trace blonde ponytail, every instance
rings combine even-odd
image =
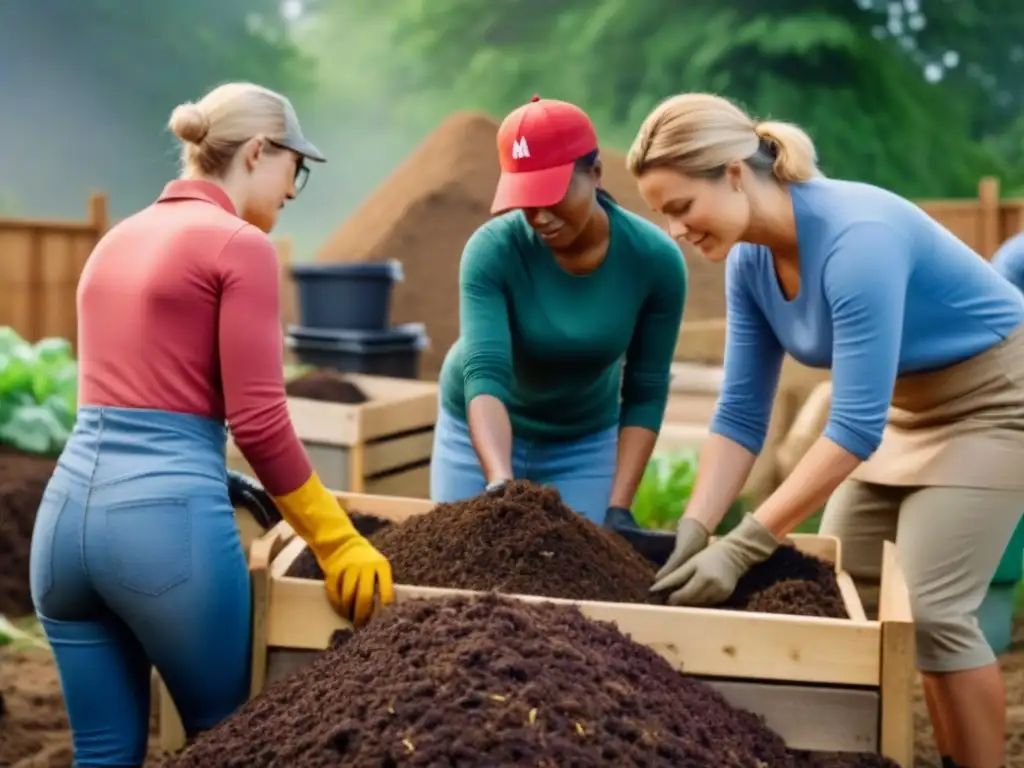
[[[755,127],[755,131],[761,141],[765,143],[774,157],[772,172],[776,179],[784,183],[801,183],[820,175],[816,163],[816,152],[812,140],[804,130],[792,123],[769,121],[758,123]]]
[[[665,99],[644,119],[627,156],[627,168],[636,179],[654,168],[670,168],[691,177],[719,177],[728,163],[743,160],[759,175],[770,176],[783,183],[799,183],[821,175],[816,166],[816,152],[812,141],[805,131],[793,124],[773,121],[757,122],[733,102],[717,95],[704,93],[684,93]]]

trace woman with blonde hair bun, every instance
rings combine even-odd
[[[246,559],[234,517],[229,484],[260,495],[307,541],[324,570],[327,596],[341,613],[361,625],[373,609],[376,590],[384,604],[393,600],[390,565],[353,527],[345,511],[321,483],[290,423],[284,390],[277,257],[269,234],[283,205],[297,195],[307,176],[306,160],[324,161],[323,155],[304,136],[290,102],[279,94],[247,82],[218,86],[199,101],[175,108],[169,126],[182,143],[182,173],[151,205],[114,226],[91,253],[78,286],[79,418],[45,491],[33,532],[30,573],[33,602],[55,656],[72,730],[75,766],[139,766],[146,756],[152,666],[159,670],[189,735],[216,725],[244,702],[248,694],[251,608]],[[262,484],[225,472],[225,425]]]
[[[931,719],[944,765],[995,768],[1004,764],[1005,703],[1000,669],[977,623],[976,612],[1024,507],[1024,298],[984,260],[914,204],[875,185],[823,178],[809,136],[795,125],[754,120],[727,99],[707,94],[682,94],[662,102],[643,122],[626,160],[648,205],[666,217],[671,235],[688,240],[711,262],[726,261],[727,333],[723,387],[700,464],[700,476],[677,531],[676,549],[651,589],[669,591],[672,604],[712,604],[726,599],[745,570],[770,556],[782,539],[827,502],[820,532],[841,538],[846,568],[862,583],[878,581],[883,540],[894,540],[910,592],[920,668]],[[764,440],[783,356],[787,352],[805,365],[832,369],[832,398],[825,429],[774,494],[732,532],[709,546],[707,540],[744,484]]]

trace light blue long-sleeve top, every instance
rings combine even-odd
[[[1020,291],[1024,291],[1024,231],[1010,238],[998,249],[991,262],[996,271],[1016,286]]]
[[[825,179],[790,185],[798,236],[800,291],[791,302],[782,294],[769,248],[745,243],[734,246],[727,259],[727,335],[723,387],[711,428],[757,455],[764,442],[785,351],[807,366],[832,369],[833,384],[831,413],[823,435],[864,461],[880,444],[897,375],[937,370],[971,357],[995,345],[1024,322],[1024,296],[974,252],[915,205],[887,191],[867,184]]]

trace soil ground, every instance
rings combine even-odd
[[[0,445],[0,616],[17,617],[32,613],[33,609],[29,588],[28,571],[31,536],[38,507],[56,462],[49,458],[25,454]]]

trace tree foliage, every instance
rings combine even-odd
[[[82,144],[79,162],[65,173],[77,179],[87,174],[86,184],[115,191],[114,206],[124,213],[150,202],[165,181],[176,172],[174,145],[165,129],[170,112],[180,102],[200,98],[209,88],[230,80],[250,80],[283,91],[300,100],[314,92],[313,65],[292,43],[277,0],[219,0],[207,4],[196,0],[179,0],[164,3],[117,0],[3,0],[0,4],[0,67],[6,84],[33,101],[23,112],[54,114],[59,111],[59,100],[75,88],[88,93],[88,99],[76,98],[66,117],[65,140]],[[12,131],[25,131],[24,118],[16,112],[5,122]],[[33,136],[20,136],[16,143],[31,154]],[[29,61],[61,75],[45,79]],[[52,148],[47,147],[43,162],[55,167]],[[14,165],[19,168],[27,161],[14,157]],[[47,82],[49,89],[40,91],[37,82]],[[55,127],[43,126],[52,136]],[[38,105],[50,101],[45,111]]]
[[[976,141],[980,96],[967,79],[950,76],[933,83],[924,78],[922,58],[910,56],[898,36],[878,33],[879,18],[870,1],[822,4],[813,0],[735,0],[725,3],[702,0],[679,3],[669,0],[564,0],[555,4],[546,0],[431,0],[391,0],[386,45],[392,53],[383,65],[412,101],[479,106],[501,115],[536,93],[576,101],[592,114],[605,140],[626,148],[644,115],[664,97],[681,91],[710,91],[729,96],[758,117],[790,120],[804,125],[816,141],[824,170],[831,175],[869,180],[910,196],[973,195],[980,175],[1003,171],[993,143]],[[938,52],[956,32],[994,27],[981,19],[978,0],[960,24],[948,8],[915,38],[915,45]],[[380,15],[372,0],[324,3],[323,14]],[[972,41],[961,55],[982,57],[985,42]]]

